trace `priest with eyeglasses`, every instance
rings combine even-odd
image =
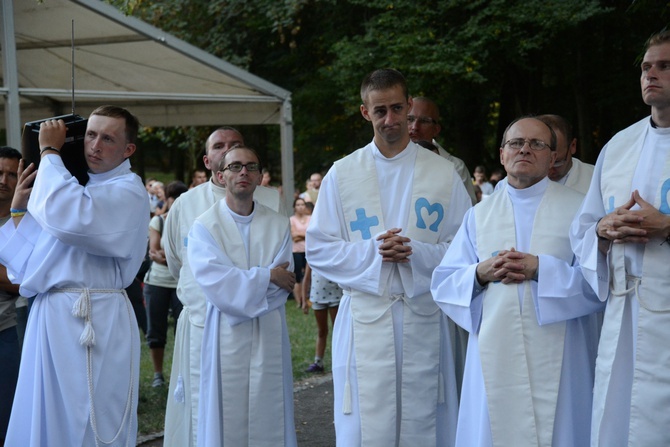
[[[189,234],[187,250],[191,270],[207,301],[207,309],[202,346],[197,446],[296,446],[296,437],[293,412],[293,381],[290,349],[284,304],[295,283],[289,219],[254,200],[253,194],[262,179],[260,162],[256,152],[249,148],[238,146],[231,149],[223,156],[216,174],[220,184],[226,187],[226,196],[197,218]]]
[[[568,235],[570,224],[583,199],[582,194],[548,179],[548,172],[555,160],[556,135],[548,125],[535,117],[525,117],[512,122],[505,131],[500,150],[500,159],[508,174],[506,185],[467,212],[462,225],[432,277],[431,291],[436,302],[453,321],[469,332],[469,336],[456,437],[456,446],[571,446],[588,446],[598,324],[594,314],[603,307],[584,278],[572,252]]]

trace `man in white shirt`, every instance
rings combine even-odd
[[[633,446],[670,445],[670,414],[667,410],[670,394],[670,349],[667,342],[670,337],[670,308],[668,297],[670,286],[670,208],[668,204],[670,185],[670,32],[664,31],[652,37],[647,43],[641,65],[641,91],[644,102],[651,107],[651,115],[615,135],[602,150],[596,164],[592,182],[581,209],[571,228],[571,242],[586,277],[600,299],[607,302],[599,347],[594,392],[592,435],[592,446],[628,445]]]
[[[197,218],[189,234],[188,252],[192,271],[207,300],[207,315],[204,330],[197,444],[203,446],[297,446],[293,412],[293,381],[290,349],[284,304],[295,283],[292,265],[292,246],[288,219],[254,200],[253,194],[261,179],[259,158],[253,149],[236,146],[225,154],[215,174],[227,190],[225,198]]]
[[[172,206],[165,227],[165,253],[170,273],[178,280],[177,294],[184,307],[178,321],[166,412],[164,443],[166,447],[187,447],[196,445],[200,375],[200,362],[203,331],[206,313],[206,301],[201,289],[195,281],[190,268],[187,254],[188,234],[195,219],[226,195],[225,185],[220,183],[216,175],[212,175],[209,181],[196,187],[181,195]],[[204,163],[208,170],[215,171],[226,152],[235,146],[244,144],[242,135],[232,127],[224,126],[214,131],[208,138],[205,145]],[[255,190],[255,198],[261,203],[276,211],[280,209],[280,199],[279,192],[273,188],[259,187]]]
[[[140,178],[130,171],[129,157],[135,152],[139,122],[127,110],[114,106],[102,106],[92,112],[88,120],[84,141],[89,180],[83,187],[65,167],[59,153],[66,136],[66,124],[61,120],[47,120],[40,125],[39,140],[41,158],[39,168],[19,166],[19,179],[12,203],[12,220],[0,229],[0,262],[6,266],[10,280],[19,283],[21,296],[35,297],[25,337],[18,382],[6,443],[12,446],[134,445],[136,441],[140,341],[136,319],[124,289],[131,284],[145,255],[149,217],[149,200]]]
[[[500,149],[501,162],[507,171],[507,184],[470,210],[440,265],[434,270],[431,289],[435,300],[447,315],[470,333],[461,398],[456,442],[457,446],[562,446],[567,447],[588,446],[591,396],[597,339],[597,320],[591,314],[602,307],[575,263],[568,237],[569,226],[584,197],[577,192],[548,180],[547,173],[555,158],[555,137],[550,127],[536,118],[522,118],[512,123],[505,132]]]
[[[412,105],[404,78],[397,70],[381,69],[366,75],[361,87],[361,114],[373,125],[374,139],[367,146],[336,162],[324,179],[306,237],[306,255],[311,268],[343,288],[344,292],[333,332],[333,372],[337,446],[402,445],[443,446],[453,444],[457,407],[457,396],[448,320],[439,311],[429,293],[430,275],[444,253],[471,202],[452,163],[410,141],[407,114]]]

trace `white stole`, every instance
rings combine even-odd
[[[666,348],[670,331],[670,300],[667,295],[670,290],[670,276],[667,271],[670,260],[670,246],[658,239],[652,239],[644,247],[642,278],[629,278],[625,269],[624,250],[625,244],[612,244],[610,255],[610,289],[596,365],[596,387],[594,396],[593,445],[597,445],[604,409],[608,404],[607,397],[618,390],[609,390],[613,364],[617,352],[626,300],[636,297],[639,303],[636,345],[630,413],[629,446],[667,445],[669,439],[670,415],[670,350]],[[616,135],[608,144],[602,169],[601,190],[605,209],[608,214],[630,199],[633,179],[648,129],[649,117],[647,117]],[[664,214],[670,214],[669,198],[670,186],[670,158],[657,161],[663,164],[660,181],[652,198],[643,197]]]
[[[276,310],[231,327],[217,311],[218,322],[219,383],[212,386],[212,391],[221,397],[221,414],[218,419],[210,415],[208,419],[220,421],[221,438],[224,445],[284,445],[284,407],[282,341],[283,325],[280,310]],[[239,229],[223,201],[219,201],[198,218],[237,268],[247,270],[253,266],[270,266],[282,246],[289,222],[287,218],[256,202],[250,229],[249,252],[248,257]],[[222,290],[222,293],[234,293],[234,284],[230,290]]]
[[[539,326],[531,293],[530,281],[521,284],[524,289],[522,310],[519,309],[518,284],[489,283],[484,296],[481,326],[479,332],[480,353],[488,403],[493,445],[502,447],[551,446],[564,346],[565,322]],[[534,219],[530,245],[530,254],[547,254],[571,263],[573,256],[568,236],[569,226],[584,196],[558,184],[548,181],[546,190],[537,209]],[[517,247],[513,206],[506,189],[498,191],[475,208],[477,249],[480,262],[493,257],[501,250]]]
[[[182,265],[178,286],[178,297],[183,304],[191,323],[200,328],[204,327],[206,311],[206,303],[198,285],[195,281],[189,265],[187,251],[188,240],[187,236],[195,219],[197,218],[225,196],[226,190],[221,186],[215,184],[211,181],[195,189],[180,200],[180,211],[179,218],[181,226],[180,230],[183,246],[181,251]],[[258,185],[254,193],[254,200],[260,203],[274,211],[279,212],[280,204],[280,197],[277,190]]]
[[[567,179],[564,185],[585,195],[588,191],[594,170],[594,166],[583,162],[575,158],[572,158],[573,165],[570,171]]]
[[[442,373],[439,369],[439,358],[441,314],[430,293],[413,296],[413,290],[401,295],[374,295],[351,290],[352,325],[358,382],[362,445],[371,446],[396,445],[396,416],[401,414],[399,445],[434,445],[436,441],[436,411],[440,398]],[[335,163],[338,184],[349,240],[354,241],[366,240],[387,229],[384,224],[378,179],[374,157],[368,146]],[[404,234],[411,239],[431,243],[439,242],[439,230],[449,206],[454,172],[452,163],[420,149],[416,157],[413,179],[406,179],[412,182],[412,200]],[[413,401],[421,404],[412,406],[411,415],[396,408],[396,364],[394,335],[391,307],[398,299],[404,303],[403,332],[403,352],[401,402]],[[351,396],[345,385],[345,401]],[[449,166],[435,166],[447,162]]]
[[[206,311],[206,302],[202,293],[194,278],[189,264],[187,251],[188,241],[188,234],[195,219],[206,211],[219,200],[225,196],[225,189],[216,185],[211,181],[188,192],[184,196],[179,198],[179,213],[178,217],[180,225],[179,231],[180,243],[181,266],[177,289],[178,297],[184,307],[185,315],[193,325],[200,328],[204,327]]]

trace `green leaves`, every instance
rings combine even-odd
[[[614,2],[587,0],[350,0],[114,0],[116,6],[226,60],[293,92],[297,186],[312,172],[327,169],[334,160],[371,141],[373,131],[360,115],[359,83],[365,74],[379,67],[396,67],[407,77],[411,94],[430,96],[439,103],[443,118],[440,142],[471,166],[483,163],[497,168],[497,149],[501,131],[516,116],[531,113],[557,113],[565,115],[577,127],[581,150],[586,161],[594,161],[598,150],[613,133],[646,112],[640,101],[635,59],[645,39],[667,23],[668,3],[649,0]],[[268,141],[265,146],[276,147],[277,143]]]

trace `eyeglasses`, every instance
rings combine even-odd
[[[509,140],[503,144],[503,147],[506,146],[513,150],[521,150],[528,142],[530,149],[536,151],[541,151],[547,148],[551,149],[550,145],[541,140],[535,139],[531,139],[515,138]]]
[[[412,123],[417,122],[422,125],[437,124],[439,123],[435,120],[431,118],[427,117],[417,117],[412,115],[408,115],[407,119],[409,124],[414,124]]]
[[[248,172],[256,172],[260,170],[260,163],[251,163],[243,164],[238,162],[230,163],[230,164],[221,170],[221,172],[226,171],[224,170],[229,170],[234,173],[238,173],[242,171],[243,168],[246,168]]]

